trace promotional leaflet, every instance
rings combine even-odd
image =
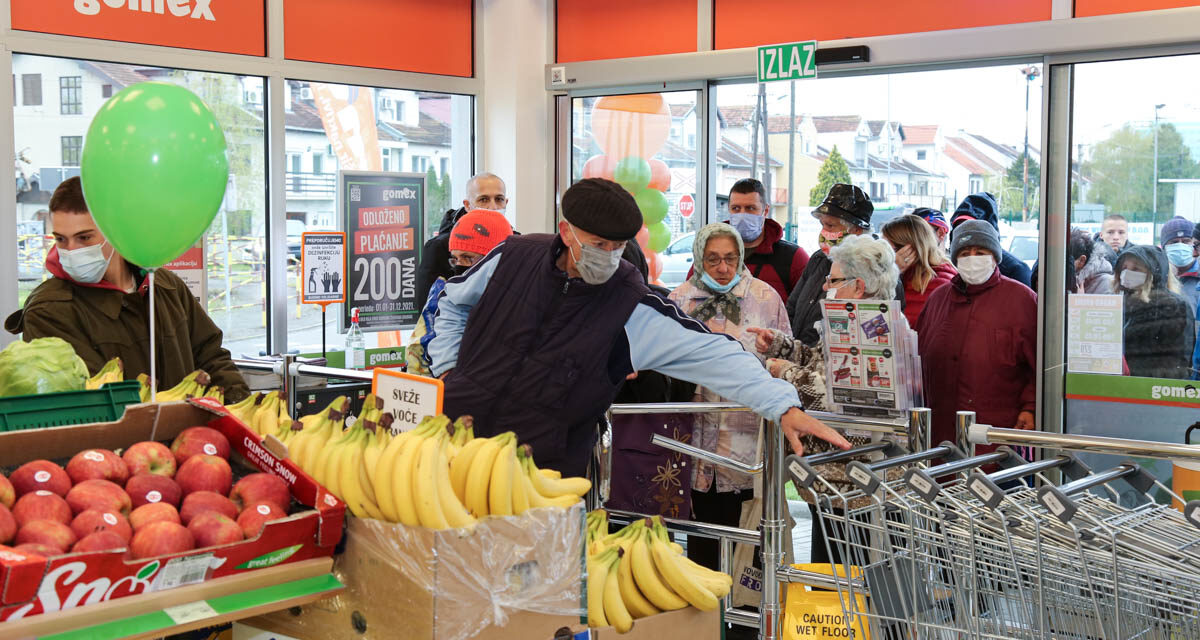
[[[919,387],[920,370],[916,357],[916,340],[897,302],[870,300],[822,300],[828,402],[837,412],[870,415],[893,414],[912,406],[920,396]]]
[[[1115,294],[1103,295],[1073,294],[1067,297],[1067,337],[1068,352],[1067,371],[1073,373],[1092,373],[1114,375],[1122,375],[1123,349],[1123,296]]]

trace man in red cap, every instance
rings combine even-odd
[[[494,210],[474,209],[461,216],[449,233],[448,246],[450,257],[447,264],[452,277],[462,275],[500,243],[513,234],[512,227],[504,215]],[[408,373],[430,376],[428,358],[425,352],[426,347],[435,336],[431,329],[438,307],[438,299],[447,279],[439,276],[433,283],[421,314],[411,336],[411,341],[405,352]]]

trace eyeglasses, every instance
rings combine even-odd
[[[736,256],[719,257],[717,256],[711,256],[703,258],[703,264],[707,267],[714,268],[723,263],[730,267],[736,267],[738,264],[740,259]]]
[[[838,285],[843,282],[850,280],[853,280],[853,278],[844,277],[840,278],[831,278],[828,274],[825,278],[825,283],[830,286],[834,285]]]
[[[461,258],[456,258],[452,257],[447,261],[452,268],[461,266],[464,267],[473,267],[481,258],[465,256]]]

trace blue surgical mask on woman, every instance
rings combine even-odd
[[[735,228],[744,242],[752,242],[758,238],[762,233],[766,218],[762,215],[751,213],[731,213],[729,224]]]
[[[1193,263],[1194,259],[1192,247],[1187,242],[1177,242],[1168,245],[1164,248],[1166,255],[1171,264],[1180,268],[1188,266]]]
[[[98,244],[71,250],[59,248],[58,252],[60,263],[66,273],[75,281],[81,283],[94,284],[100,282],[106,272],[115,252],[110,253],[108,257],[104,256],[103,248],[107,241]]]
[[[701,280],[708,288],[717,293],[726,293],[739,283],[741,277],[740,273],[735,274],[728,284],[721,285],[706,272],[701,272]]]

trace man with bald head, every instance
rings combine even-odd
[[[447,211],[443,219],[437,235],[428,239],[423,246],[422,259],[417,271],[417,300],[423,305],[434,282],[440,277],[449,278],[454,274],[450,265],[449,234],[459,219],[469,211],[476,209],[485,209],[503,212],[508,204],[504,182],[496,175],[485,172],[473,176],[466,184],[466,197],[461,208]]]

